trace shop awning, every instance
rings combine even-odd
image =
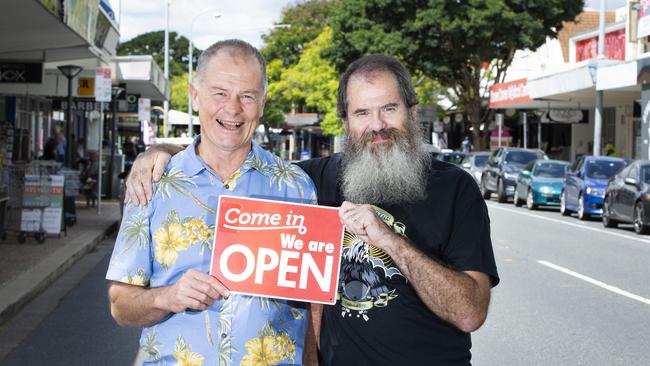
[[[620,66],[621,61],[601,60],[590,60],[571,69],[530,79],[523,79],[494,85],[491,90],[496,90],[494,104],[492,91],[490,98],[490,108],[513,109],[583,109],[595,107],[596,79],[596,70]],[[619,105],[630,100],[630,96],[622,90],[598,89],[605,90],[604,105],[606,107]],[[514,92],[501,92],[512,96],[505,98],[499,95],[499,91],[507,90],[507,88],[514,89]],[[614,73],[621,72],[617,69]],[[516,92],[517,88],[522,92]]]
[[[8,60],[52,62],[102,57],[102,50],[94,44],[105,41],[97,39],[94,19],[98,19],[99,6],[92,2],[88,2],[86,12],[79,14],[66,10],[67,25],[60,16],[61,9],[58,2],[51,2],[51,5],[44,5],[42,1],[33,0],[4,2],[3,9],[0,13],[0,60]],[[117,33],[113,26],[109,24],[107,30],[108,37],[111,44],[117,42]],[[115,45],[107,47],[114,51]]]

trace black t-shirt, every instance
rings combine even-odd
[[[470,365],[471,335],[461,331],[437,317],[423,303],[390,258],[382,251],[346,234],[339,286],[339,299],[335,305],[324,307],[321,329],[321,365]],[[490,229],[487,208],[472,177],[456,166],[432,159],[426,199],[411,204],[380,207],[379,216],[397,232],[406,236],[411,243],[425,253],[459,271],[479,271],[489,275],[494,287],[499,281],[490,238]],[[299,166],[309,174],[316,186],[319,205],[339,206],[343,201],[338,182],[340,155],[329,158],[319,158],[301,162]]]

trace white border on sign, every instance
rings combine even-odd
[[[213,252],[216,248],[216,245],[218,222],[220,216],[221,200],[224,198],[233,198],[253,201],[257,201],[277,203],[287,205],[293,205],[315,207],[338,211],[338,208],[334,207],[300,203],[295,203],[268,199],[245,197],[230,195],[219,195],[219,201],[216,213],[215,226],[213,236],[214,243]],[[231,293],[251,296],[271,298],[279,299],[302,302],[315,303],[330,305],[335,304],[337,300],[338,286],[342,259],[339,257],[338,265],[335,272],[335,282],[336,287],[333,302],[307,301],[300,299],[288,297],[274,297],[244,292],[235,291],[231,291]],[[338,244],[336,244],[339,248],[339,256],[342,256],[344,233],[345,235],[345,226],[341,233],[341,237]],[[214,254],[212,251],[211,255],[210,268],[210,272],[212,271],[214,258]]]

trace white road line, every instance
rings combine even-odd
[[[544,220],[567,225],[596,232],[603,233],[627,239],[641,242],[646,244],[650,244],[650,240],[637,237],[629,235],[622,234],[614,231],[616,229],[604,229],[596,228],[582,224],[572,223],[568,222],[558,219],[551,218],[526,212],[521,210],[503,207],[502,205],[493,203],[486,201],[489,208],[494,208],[515,213],[519,215],[523,215],[533,217]]]
[[[537,262],[543,265],[556,270],[577,278],[602,288],[615,293],[646,304],[650,306],[650,299],[645,298],[613,286],[607,284],[597,280],[554,264],[543,260],[538,260]]]

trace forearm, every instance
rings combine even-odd
[[[123,326],[146,327],[157,323],[169,314],[170,310],[165,309],[160,299],[164,298],[165,287],[157,288],[147,288],[115,282],[113,282],[109,289],[109,296],[111,307],[111,313],[113,317],[119,325]]]
[[[454,270],[436,261],[417,249],[405,239],[397,235],[393,236],[393,244],[385,249],[411,284],[425,305],[436,315],[467,333],[476,330],[485,320],[489,303],[489,284],[482,286],[471,276],[464,272]]]

